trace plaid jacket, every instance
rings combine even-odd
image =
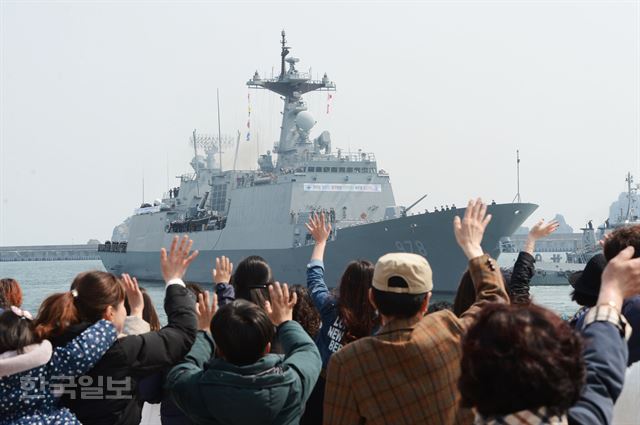
[[[568,420],[566,415],[558,416],[549,413],[548,408],[542,407],[534,411],[528,410],[518,412],[503,416],[496,416],[489,418],[485,418],[480,415],[477,416],[474,425],[568,425]]]
[[[460,371],[461,349],[461,337],[475,314],[487,302],[508,302],[508,298],[499,269],[488,255],[471,259],[469,266],[470,272],[477,289],[477,301],[460,319],[447,310],[427,315],[421,319],[394,320],[386,324],[376,335],[358,340],[349,344],[332,356],[328,367],[324,407],[324,423],[328,425],[357,424],[378,425],[390,425],[419,424],[424,425],[473,424],[474,417],[471,411],[460,407],[460,395],[457,388]]]

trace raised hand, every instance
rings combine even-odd
[[[161,269],[164,280],[168,283],[171,279],[182,279],[192,261],[196,258],[199,252],[197,250],[190,254],[189,253],[193,244],[193,242],[186,234],[180,241],[179,247],[178,244],[178,236],[174,237],[168,255],[165,248],[161,248]]]
[[[305,224],[306,227],[314,239],[316,243],[322,243],[327,241],[329,237],[332,228],[330,223],[326,222],[325,214],[321,213],[319,217],[317,213],[315,213],[309,218],[309,222]]]
[[[229,283],[230,281],[233,269],[233,263],[231,263],[228,257],[222,256],[221,258],[216,257],[216,265],[212,272],[214,284],[221,283]]]
[[[213,298],[210,303],[210,296],[208,290],[203,293],[198,295],[198,300],[196,304],[196,313],[198,321],[198,330],[209,331],[210,329],[210,325],[212,318],[218,309],[218,304],[217,295],[213,292]]]
[[[610,233],[606,233],[602,236],[604,237],[598,241],[599,246],[600,246],[603,250],[606,243],[610,238],[612,234]]]
[[[618,312],[620,312],[623,300],[634,295],[640,294],[640,258],[633,258],[634,252],[634,246],[629,246],[619,253],[607,263],[602,275],[602,282],[598,299],[598,304],[609,304],[613,303],[617,308]]]
[[[539,220],[530,230],[528,236],[530,238],[536,240],[543,238],[549,235],[558,229],[559,225],[560,225],[558,221],[554,220],[550,221],[551,222],[545,224],[544,219]]]
[[[141,318],[143,313],[144,307],[144,298],[142,293],[140,289],[136,277],[132,278],[127,273],[121,275],[121,279],[123,283],[126,295],[130,308],[130,316],[135,316]]]
[[[535,249],[535,245],[537,240],[545,237],[556,231],[560,224],[555,220],[550,221],[549,223],[545,223],[544,219],[540,219],[529,231],[527,239],[524,246],[524,251],[532,255],[533,255]]]
[[[288,286],[285,282],[281,287],[280,282],[276,282],[272,285],[269,285],[269,289],[270,301],[265,301],[265,309],[269,317],[274,325],[277,326],[287,321],[292,320],[294,307],[297,302],[297,295],[294,291],[290,294]]]
[[[486,228],[491,219],[491,215],[486,213],[487,207],[479,198],[476,200],[470,200],[468,204],[463,218],[456,216],[453,223],[455,237],[458,244],[462,249],[468,259],[471,259],[483,255],[483,251],[481,247],[481,242]]]

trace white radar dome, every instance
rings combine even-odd
[[[295,122],[298,127],[305,131],[309,131],[315,124],[316,122],[313,116],[310,112],[306,111],[301,111],[296,115]]]

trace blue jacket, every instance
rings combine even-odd
[[[339,317],[338,312],[337,299],[329,290],[324,280],[324,266],[322,261],[318,260],[311,260],[307,267],[307,285],[314,305],[320,314],[322,323],[321,329],[315,337],[315,341],[321,356],[323,369],[327,367],[329,359],[333,353],[337,352],[342,346],[342,341],[346,328]]]
[[[92,369],[117,338],[116,330],[112,323],[103,319],[89,327],[66,345],[54,348],[47,339],[40,344],[27,347],[25,353],[21,354],[6,352],[0,362],[0,424],[38,424],[49,423],[80,424],[76,416],[67,409],[59,406],[58,399],[51,393],[63,384],[84,385],[75,378]],[[16,370],[17,367],[25,370]]]
[[[631,326],[633,330],[632,334],[627,344],[629,352],[627,366],[630,366],[634,363],[640,360],[640,295],[637,295],[624,300],[622,307],[622,313]],[[585,316],[589,309],[588,307],[582,307],[575,315],[570,324],[576,329],[581,329]]]
[[[585,342],[585,347],[583,353],[587,371],[586,382],[579,400],[575,405],[570,408],[568,413],[569,425],[607,425],[612,423],[614,405],[622,390],[625,376],[628,353],[627,345],[619,330],[613,324],[606,322],[595,322],[588,325],[582,332]]]

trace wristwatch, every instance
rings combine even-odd
[[[623,315],[617,311],[616,307],[613,303],[607,304],[597,305],[591,308],[587,313],[582,327],[583,329],[590,324],[596,322],[609,322],[615,325],[619,330],[622,336],[628,341],[632,332],[632,328]]]

